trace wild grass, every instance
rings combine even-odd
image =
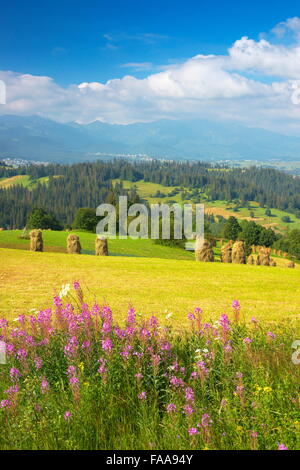
[[[188,315],[189,330],[175,331],[170,317],[162,326],[155,316],[142,319],[131,306],[122,322],[113,319],[113,313],[108,305],[87,305],[80,285],[77,281],[73,287],[65,286],[62,291],[46,309],[19,316],[15,322],[0,321],[1,339],[6,342],[7,364],[0,365],[0,449],[173,449],[177,450],[192,449],[299,449],[299,368],[292,361],[291,341],[297,337],[293,324],[280,323],[271,327],[260,322],[258,315],[248,326],[242,321],[240,305],[237,301],[228,306],[228,314],[218,315],[218,322],[209,323],[205,313],[199,307]]]

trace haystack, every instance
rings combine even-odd
[[[108,246],[107,239],[103,237],[97,237],[95,243],[95,254],[99,256],[108,256]]]
[[[256,264],[259,265],[266,266],[270,266],[270,249],[263,247],[261,247],[258,255]]]
[[[277,265],[276,261],[274,259],[270,259],[270,266],[276,267]]]
[[[30,233],[30,251],[43,252],[43,244],[42,231],[39,229],[32,229]]]
[[[245,264],[246,262],[246,254],[245,245],[243,241],[236,241],[233,246],[232,249],[232,263],[237,264]]]
[[[214,253],[211,245],[209,241],[208,240],[204,240],[204,242],[202,246],[201,245],[197,239],[196,244],[195,255],[196,261],[210,262],[214,262]]]
[[[222,246],[221,249],[221,262],[226,263],[231,263],[232,261],[232,246],[230,243],[226,243],[228,244]]]
[[[247,264],[252,265],[256,264],[255,263],[255,261],[253,255],[249,255],[247,259]]]
[[[289,268],[295,268],[295,263],[292,261],[290,261],[286,266]]]
[[[67,252],[70,254],[80,254],[81,252],[81,246],[79,236],[78,236],[74,234],[70,234],[67,238]]]

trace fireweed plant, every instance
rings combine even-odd
[[[10,323],[4,319],[0,319],[0,339],[6,343],[7,364],[0,364],[0,449],[187,449],[257,449],[282,450],[299,448],[299,367],[291,361],[291,342],[296,336],[296,327],[290,324],[262,325],[255,317],[247,326],[241,319],[241,308],[238,301],[234,301],[228,315],[223,312],[218,321],[208,322],[200,307],[188,315],[190,330],[173,331],[170,317],[162,326],[154,315],[146,321],[130,307],[123,325],[117,324],[108,305],[101,306],[96,303],[90,307],[84,301],[84,294],[79,283],[74,281],[73,286],[64,286],[50,308],[27,315],[22,315]]]

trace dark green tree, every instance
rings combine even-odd
[[[57,220],[51,213],[47,213],[44,209],[40,208],[34,208],[28,217],[27,226],[30,229],[43,229],[62,230],[62,226],[61,225]]]
[[[81,208],[77,210],[73,225],[73,228],[83,230],[89,231],[93,231],[93,233],[96,229],[97,224],[100,219],[96,216],[96,212],[94,209],[90,208]]]
[[[232,216],[230,216],[228,220],[226,222],[224,228],[224,236],[226,239],[235,240],[233,241],[237,240],[239,233],[242,230],[236,218]]]

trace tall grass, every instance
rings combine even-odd
[[[55,298],[52,308],[17,317],[15,322],[8,323],[5,319],[0,320],[0,339],[6,343],[7,364],[0,365],[0,449],[262,449],[299,449],[299,367],[291,361],[291,341],[296,338],[296,328],[283,322],[271,331],[254,318],[248,326],[240,320],[240,304],[235,301],[229,315],[223,314],[215,324],[208,323],[200,308],[189,314],[190,330],[173,331],[171,318],[167,318],[163,327],[154,316],[145,321],[130,307],[123,325],[115,324],[110,306],[86,305],[80,283],[74,282],[74,288],[67,286]]]

